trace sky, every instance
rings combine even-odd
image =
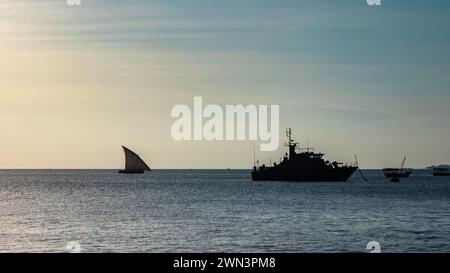
[[[279,0],[275,1],[261,0],[164,0],[151,1],[83,0],[80,7],[68,6],[64,0],[0,0],[0,168],[123,168],[122,144],[133,149],[153,168],[250,168],[253,163],[253,141],[220,142],[192,141],[175,142],[170,135],[170,127],[175,120],[169,115],[173,106],[179,104],[193,105],[193,96],[202,96],[205,104],[280,104],[280,128],[292,127],[295,139],[303,146],[309,145],[326,154],[327,159],[352,163],[356,152],[362,168],[397,167],[405,155],[409,167],[423,167],[433,164],[450,163],[450,2],[443,0],[424,1],[414,0],[383,0],[381,6],[373,7],[367,5],[365,0]],[[280,150],[268,153],[256,152],[261,162],[276,161],[286,150],[280,144]]]

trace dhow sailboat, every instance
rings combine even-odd
[[[141,174],[145,172],[146,171],[151,171],[150,167],[139,157],[139,155],[124,146],[121,147],[123,148],[125,155],[125,169],[121,170],[119,170],[119,173],[126,174]]]

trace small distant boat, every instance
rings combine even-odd
[[[433,168],[433,175],[436,176],[450,176],[450,168],[444,167],[435,167],[437,168]]]
[[[119,173],[126,174],[141,174],[145,172],[146,171],[151,171],[150,167],[140,158],[138,154],[135,153],[129,149],[124,146],[121,147],[123,148],[125,155],[125,169],[123,170],[119,170]]]
[[[406,162],[406,157],[404,157],[400,168],[387,168],[383,169],[383,174],[384,172],[385,177],[389,178],[393,178],[390,180],[393,182],[399,182],[400,178],[405,178],[410,176],[410,175],[413,171],[413,169],[409,168],[404,168],[405,160]]]

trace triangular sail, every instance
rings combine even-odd
[[[135,153],[129,149],[124,146],[121,147],[123,148],[125,155],[125,171],[137,171],[141,170],[146,171],[151,171],[150,167]]]

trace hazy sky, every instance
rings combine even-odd
[[[450,0],[384,0],[381,7],[369,7],[364,0],[271,0],[176,0],[144,1],[82,0],[82,7],[68,7],[64,0],[0,0],[0,168],[122,168],[124,155],[119,145],[125,145],[139,153],[152,168],[251,168],[253,160],[253,142],[174,142],[169,134],[173,120],[169,112],[175,104],[192,104],[194,95],[203,96],[205,103],[224,104],[280,104],[281,128],[291,127],[303,146],[310,145],[327,154],[329,159],[350,162],[357,152],[362,168],[376,168],[400,165],[403,154],[408,156],[407,166],[420,167],[435,163],[450,163]],[[283,151],[283,147],[275,153],[257,153],[261,160],[278,159]]]

